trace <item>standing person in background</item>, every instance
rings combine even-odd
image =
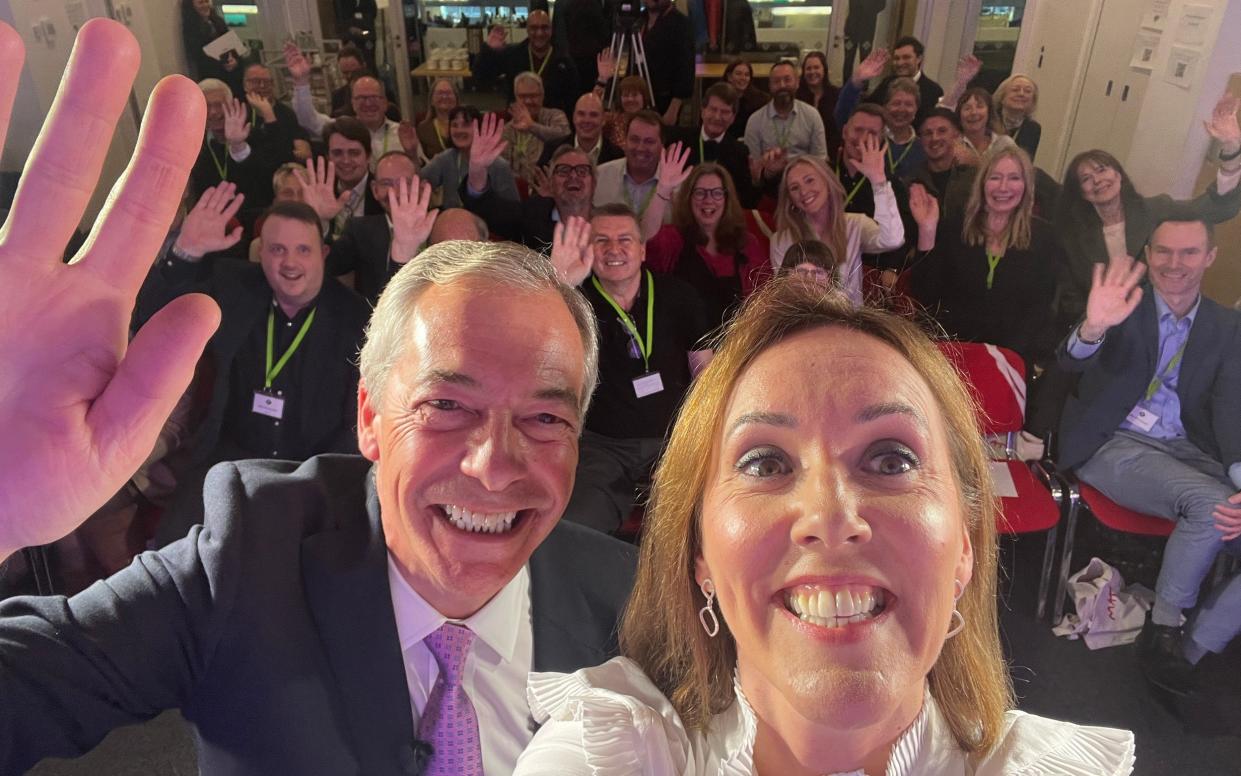
[[[874,87],[867,99],[883,104],[888,101],[888,90],[894,81],[903,78],[908,78],[916,84],[919,96],[916,120],[920,121],[943,97],[944,91],[942,87],[923,73],[922,67],[924,54],[924,45],[916,37],[905,36],[898,39],[893,45],[890,58],[892,66],[892,72]]]
[[[801,67],[800,85],[795,96],[799,100],[816,108],[823,121],[827,145],[830,152],[839,147],[841,140],[840,128],[835,119],[835,108],[840,89],[829,82],[826,57],[821,51],[810,51],[804,56]]]
[[[527,71],[539,76],[545,95],[544,104],[567,115],[572,112],[574,104],[580,94],[578,73],[573,61],[566,52],[558,50],[552,45],[552,28],[550,16],[543,10],[534,10],[529,13],[526,25],[526,39],[517,44],[506,44],[507,32],[503,27],[496,25],[491,28],[477,56],[473,73],[479,83],[493,83],[503,78],[503,89],[510,103],[517,100],[517,75]]]
[[[452,79],[439,77],[433,84],[430,97],[431,109],[428,116],[416,126],[418,144],[424,157],[420,161],[424,164],[439,153],[453,147],[450,137],[449,122],[450,112],[460,104],[460,95]]]
[[[655,102],[654,109],[660,114],[665,125],[675,126],[682,106],[692,98],[695,81],[695,64],[692,34],[688,18],[677,9],[671,0],[646,0],[646,14],[641,33]]]
[[[752,65],[743,59],[735,58],[727,65],[723,74],[723,80],[737,90],[740,96],[735,120],[728,131],[730,136],[740,138],[744,136],[746,126],[750,116],[769,102],[772,95],[757,88],[754,82]]]
[[[211,0],[181,0],[182,34],[190,75],[195,80],[215,78],[225,81],[232,87],[241,85],[241,65],[236,53],[232,51],[227,52],[219,59],[207,55],[203,50],[205,46],[228,32],[228,27]],[[242,97],[241,89],[233,89],[235,96]]]
[[[1032,118],[1038,103],[1038,86],[1030,77],[1020,74],[1014,74],[1003,81],[995,91],[993,102],[1006,133],[1013,138],[1014,142],[1030,156],[1031,160],[1035,158],[1041,137],[1041,125]]]
[[[567,52],[575,67],[578,79],[577,93],[582,94],[591,91],[597,80],[602,80],[597,68],[597,54],[609,46],[612,30],[609,7],[600,0],[558,0],[552,20],[555,45]]]
[[[848,7],[848,14],[844,24],[844,63],[842,73],[844,81],[850,80],[855,60],[860,61],[870,55],[876,32],[878,15],[885,10],[887,0],[850,0]]]

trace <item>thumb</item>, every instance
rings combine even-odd
[[[1239,492],[1229,497],[1228,502],[1231,504],[1241,504],[1241,492]]]
[[[228,246],[232,246],[241,240],[243,233],[243,227],[239,226],[227,235]]]

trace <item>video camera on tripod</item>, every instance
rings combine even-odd
[[[607,105],[613,105],[623,55],[628,52],[629,56],[626,69],[626,75],[640,75],[645,83],[650,105],[654,105],[654,96],[641,31],[643,21],[640,0],[616,0],[613,16],[613,31],[610,47],[612,61],[616,64],[617,76],[613,81],[607,95]]]

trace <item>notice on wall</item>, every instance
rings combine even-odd
[[[1178,23],[1174,40],[1175,43],[1190,46],[1203,46],[1207,40],[1208,26],[1214,11],[1212,6],[1197,4],[1187,4]]]
[[[1141,22],[1141,26],[1155,30],[1164,30],[1171,3],[1171,0],[1151,0],[1150,8],[1143,17]]]
[[[1152,72],[1155,55],[1160,43],[1161,35],[1159,31],[1140,29],[1137,34],[1135,41],[1133,54],[1130,64],[1132,69],[1148,74]]]
[[[1165,76],[1167,82],[1188,90],[1194,81],[1202,55],[1201,51],[1173,45]]]

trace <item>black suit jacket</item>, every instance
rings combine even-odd
[[[596,165],[598,165],[624,157],[624,151],[604,136]],[[575,135],[571,135],[545,144],[543,151],[538,161],[539,166],[545,166],[550,162],[553,154],[560,146],[575,144]],[[570,118],[573,113],[569,113]]]
[[[1078,361],[1067,354],[1067,336],[1056,351],[1060,367],[1068,371],[1082,373],[1075,390],[1068,399],[1061,418],[1058,463],[1069,469],[1085,463],[1114,433],[1144,393],[1157,367],[1159,334],[1154,292],[1148,284],[1138,308],[1121,324],[1108,331],[1105,342],[1091,358]],[[1241,459],[1241,314],[1203,297],[1192,327],[1180,367],[1177,391],[1181,407],[1181,419],[1189,441],[1227,467]]]
[[[194,292],[210,294],[221,307],[222,321],[207,349],[215,364],[215,377],[208,411],[195,437],[193,460],[196,464],[219,459],[216,453],[228,403],[234,362],[244,342],[256,326],[262,326],[272,301],[272,293],[260,265],[226,258],[208,259],[195,263],[162,257],[149,273],[138,298],[137,319],[143,322],[176,296]],[[356,451],[356,393],[358,378],[356,359],[370,310],[356,294],[330,278],[325,278],[316,307],[314,335],[304,341],[305,355],[315,363],[315,379],[306,386],[299,420],[305,438],[319,440],[311,453]]]
[[[364,215],[350,219],[340,237],[332,245],[327,261],[327,273],[334,276],[339,276],[354,272],[354,288],[373,308],[388,281],[403,265],[389,260],[391,234],[386,215]]]
[[[934,108],[944,93],[943,87],[923,73],[921,78],[915,82],[919,88],[919,106],[915,121],[915,126],[930,110]],[[893,74],[884,78],[871,94],[861,100],[882,104],[886,102],[888,86],[899,76]]]
[[[274,129],[252,132],[249,139],[250,153],[245,160],[238,162],[230,158],[227,145],[209,136],[205,138],[190,174],[190,185],[197,198],[206,188],[228,181],[236,184],[238,192],[246,196],[238,217],[249,234],[258,216],[273,202],[272,175],[280,165],[292,159],[292,138],[285,139],[285,133]]]
[[[705,160],[699,157],[699,141],[701,137],[701,127],[691,129],[681,128],[669,130],[669,143],[678,141],[691,151],[688,165],[696,165],[703,161],[714,162],[725,168],[732,178],[742,207],[748,209],[756,207],[761,193],[754,184],[749,165],[749,150],[743,141],[725,134],[723,142],[703,143],[702,149],[705,154]]]
[[[493,82],[505,75],[504,87],[506,95],[510,102],[515,100],[512,81],[520,73],[532,70],[528,39],[519,43],[508,45],[498,51],[483,43],[475,60],[473,74],[475,78],[483,82]],[[575,102],[580,95],[577,70],[573,60],[553,47],[551,58],[544,67],[541,76],[544,87],[544,107],[560,109],[568,116],[572,116]]]
[[[200,769],[207,774],[368,774],[419,774],[410,701],[388,583],[386,546],[370,464],[358,456],[316,457],[302,464],[252,461],[219,465],[207,480],[205,524],[163,550],[141,554],[130,567],[74,597],[9,598],[0,609],[0,773],[20,773],[43,757],[76,755],[92,748],[109,730],[178,707],[197,730]],[[632,582],[634,548],[580,526],[561,522],[530,559],[535,671],[569,671],[603,662],[616,653],[615,626]]]
[[[551,219],[556,204],[553,199],[533,194],[521,202],[519,207],[513,207],[513,203],[497,196],[492,188],[475,197],[468,191],[468,178],[460,184],[459,193],[463,206],[483,219],[493,234],[518,242],[536,251],[549,252],[553,238],[555,222]]]

